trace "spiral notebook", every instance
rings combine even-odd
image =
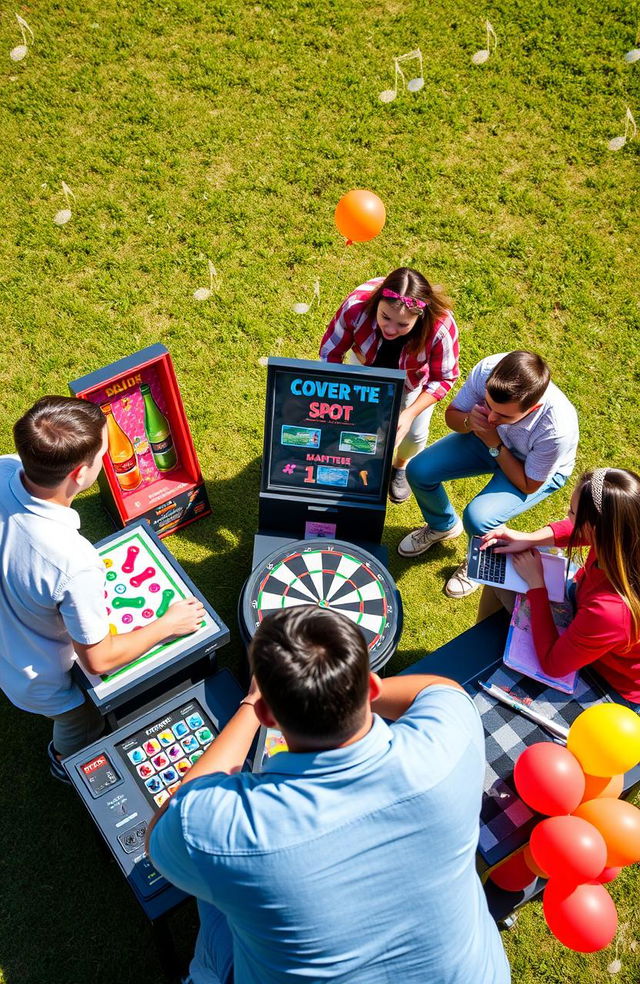
[[[574,671],[561,677],[551,677],[545,673],[540,664],[534,644],[530,619],[530,605],[525,595],[518,595],[515,602],[504,652],[503,660],[506,666],[548,686],[567,694],[575,693],[578,672]],[[554,622],[560,635],[564,632],[573,618],[573,610],[569,600],[559,603],[550,603]]]

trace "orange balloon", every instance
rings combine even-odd
[[[530,844],[527,844],[523,851],[524,860],[529,869],[537,876],[546,879],[550,876],[538,865],[536,864],[531,851]]]
[[[640,809],[623,800],[607,798],[598,798],[582,804],[576,808],[573,815],[586,820],[599,830],[607,844],[607,854],[606,867],[611,868],[632,864],[640,860]]]
[[[622,792],[624,787],[624,774],[614,776],[610,778],[589,775],[585,773],[585,792],[580,803],[582,803],[599,798],[618,798]]]
[[[356,189],[349,192],[341,198],[336,208],[334,217],[336,225],[339,231],[347,240],[347,244],[354,242],[366,242],[377,236],[384,226],[386,219],[386,212],[384,204],[378,196],[368,190]]]

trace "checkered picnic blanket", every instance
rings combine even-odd
[[[468,688],[480,713],[484,727],[487,764],[480,822],[480,849],[487,852],[509,837],[517,834],[518,843],[510,845],[513,850],[527,842],[537,817],[517,795],[513,781],[513,768],[521,752],[527,747],[538,742],[553,740],[552,736],[540,726],[502,704],[480,689]],[[486,683],[492,683],[524,701],[537,711],[562,726],[569,727],[580,713],[589,706],[609,700],[588,678],[578,675],[575,693],[569,696],[510,669],[503,665],[497,669]]]

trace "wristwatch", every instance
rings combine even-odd
[[[497,446],[488,448],[489,453],[491,457],[496,458],[499,456],[501,450],[504,446],[503,442],[500,442]]]

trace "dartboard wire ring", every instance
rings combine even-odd
[[[389,607],[385,591],[379,577],[369,564],[358,559],[349,554],[326,548],[318,551],[321,555],[328,554],[342,559],[346,559],[357,565],[357,569],[365,568],[371,576],[371,582],[378,587],[383,608],[380,618],[386,624]],[[319,569],[308,570],[305,575],[326,574],[338,578],[343,582],[341,589],[349,583],[358,597],[359,611],[359,618],[354,620],[358,626],[362,620],[361,616],[366,615],[366,602],[359,587],[351,576],[345,575],[336,570],[323,567]],[[264,614],[261,608],[261,600],[265,586],[271,577],[275,576],[279,568],[286,565],[290,560],[309,552],[310,550],[293,552],[274,566],[269,564],[267,573],[258,587],[257,596],[257,604],[258,618],[261,622]],[[291,589],[301,585],[303,589],[310,590],[301,577],[295,574],[290,583],[286,584],[282,593],[282,603],[281,607],[285,607],[285,600]],[[382,637],[382,633],[377,633],[367,648],[372,649]],[[326,607],[337,611],[341,610],[339,604],[333,605],[327,599]],[[311,581],[318,603],[326,600],[318,597],[318,591],[315,584]]]
[[[402,631],[402,599],[391,575],[381,563],[364,549],[347,541],[317,539],[313,541],[293,541],[265,556],[248,577],[239,600],[238,613],[241,631],[247,644],[267,613],[281,608],[290,592],[297,592],[297,600],[301,605],[306,603],[301,596],[306,595],[310,605],[317,604],[319,599],[328,601],[326,606],[340,613],[340,600],[333,606],[329,595],[344,594],[353,596],[348,604],[358,606],[341,612],[356,624],[366,615],[366,603],[372,601],[383,610],[374,612],[382,624],[371,626],[359,626],[365,637],[370,655],[371,668],[375,670],[383,667],[394,652]],[[258,611],[260,598],[271,576],[283,565],[299,559],[304,564],[308,563],[308,554],[312,552],[337,558],[339,564],[344,560],[355,567],[346,574],[338,572],[335,564],[327,570],[321,556],[320,570],[287,571],[287,579],[279,582],[276,576],[272,592],[267,591],[272,607]],[[359,588],[355,582],[359,568],[376,587],[376,598],[362,599],[361,589],[367,590],[366,583]],[[328,574],[341,582],[335,590],[326,582],[315,583],[311,577],[324,579]]]
[[[359,611],[357,619],[351,619],[359,626],[363,616],[368,614],[365,607],[367,599],[363,598],[360,588],[351,576],[342,574],[336,570],[322,567],[318,569],[308,569],[302,578],[295,574],[290,582],[284,585],[284,589],[281,594],[281,607],[285,608],[285,599],[292,588],[311,592],[311,588],[302,580],[308,576],[328,574],[343,581],[342,588],[350,584],[358,597]],[[314,548],[316,553],[331,555],[340,559],[346,559],[357,565],[356,570],[365,569],[370,576],[369,584],[375,584],[380,593],[379,599],[383,605],[383,610],[380,616],[382,628],[386,626],[389,606],[381,579],[368,563],[348,553],[325,548]],[[292,560],[312,552],[313,548],[308,548],[303,551],[295,551],[289,554],[278,563],[267,565],[267,572],[260,584],[257,593],[257,606],[258,621],[261,622],[265,614],[260,605],[265,586],[281,567],[285,567]],[[311,579],[315,603],[326,602],[326,608],[341,612],[341,608],[339,602],[334,605],[328,600],[319,597],[318,589]],[[370,628],[367,630],[373,634],[373,638],[367,645],[371,651],[382,637],[383,632],[375,632]],[[313,596],[308,603],[314,604]]]

